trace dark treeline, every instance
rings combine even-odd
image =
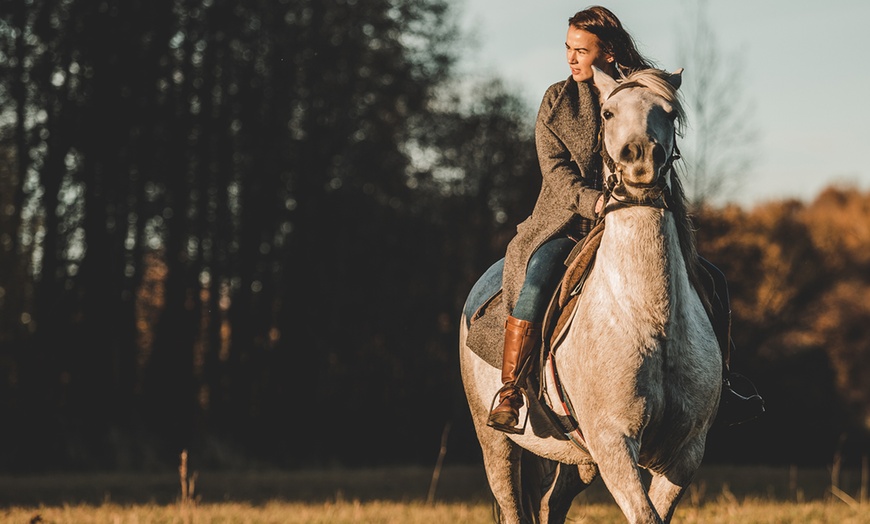
[[[129,1],[39,0],[3,3],[0,31],[3,223],[2,344],[2,467],[139,467],[171,460],[184,447],[203,464],[233,465],[253,457],[286,466],[416,460],[429,455],[456,409],[455,330],[462,292],[501,248],[498,233],[529,202],[534,160],[526,109],[494,82],[460,98],[452,77],[454,30],[445,0],[256,1],[168,0]]]
[[[531,128],[532,113],[496,82],[470,83],[455,77],[456,36],[448,0],[266,0],[229,3],[211,0],[21,0],[0,2],[0,271],[0,469],[18,471],[67,468],[149,468],[170,465],[185,447],[200,467],[359,465],[432,461],[445,423],[453,420],[450,459],[476,461],[478,454],[458,382],[457,337],[461,301],[478,274],[501,255],[515,225],[529,212],[539,185]],[[703,252],[725,268],[734,285],[740,363],[761,385],[772,411],[766,421],[713,435],[710,459],[820,463],[848,442],[860,442],[868,410],[866,389],[870,309],[867,305],[868,234],[862,228],[837,245],[838,227],[868,222],[868,197],[834,190],[810,206],[791,202],[754,211],[708,210],[699,218]],[[834,224],[821,208],[828,198],[853,201],[853,217]]]

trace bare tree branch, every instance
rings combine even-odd
[[[745,47],[726,52],[721,49],[711,23],[706,0],[686,3],[686,22],[679,36],[678,59],[685,69],[683,92],[689,117],[689,128],[683,149],[687,172],[686,185],[689,196],[697,207],[707,202],[731,197],[751,170],[756,158],[757,129],[753,120],[754,107],[744,89],[743,72],[740,57],[746,53]]]

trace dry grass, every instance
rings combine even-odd
[[[261,523],[265,524],[324,523],[334,524],[347,523],[432,523],[451,522],[455,523],[492,522],[490,509],[487,505],[445,504],[426,505],[420,502],[405,503],[391,502],[340,502],[316,504],[273,502],[259,506],[239,503],[204,504],[191,508],[186,508],[179,505],[161,506],[157,505],[129,506],[107,504],[96,507],[87,505],[30,509],[26,508],[14,508],[0,517],[0,523],[27,523],[38,515],[41,522],[54,524],[155,523],[200,524]]]
[[[124,475],[119,474],[0,477],[0,523],[42,522],[55,524],[124,523],[440,523],[493,523],[492,505],[481,466],[444,468],[434,505],[425,504],[431,472],[421,468],[388,468],[375,470],[248,473],[204,472],[196,482],[196,502],[182,503],[177,473]],[[677,510],[673,523],[829,523],[870,524],[870,506],[848,505],[826,493],[830,477],[827,471],[801,471],[784,468],[712,468],[705,468]],[[569,515],[569,523],[621,523],[625,520],[600,481],[578,498]]]
[[[684,502],[679,506],[672,521],[673,524],[730,524],[734,523],[747,524],[870,524],[870,508],[851,508],[843,504],[823,502],[795,503],[755,500],[749,500],[736,503],[724,500],[719,502],[697,506]],[[616,507],[611,505],[595,505],[583,508],[575,504],[569,516],[569,522],[592,523],[624,523],[625,519]]]
[[[195,507],[186,507],[176,504],[166,506],[154,504],[125,506],[111,503],[96,506],[88,505],[30,508],[15,507],[0,512],[0,523],[39,522],[49,524],[142,524],[146,523],[187,524],[240,524],[244,523],[283,524],[305,523],[309,524],[380,523],[384,524],[463,523],[493,523],[491,505],[484,503],[439,503],[428,505],[422,502],[372,502],[346,501],[311,504],[282,502],[272,502],[261,505],[238,503],[201,504]],[[789,503],[752,500],[736,503],[724,501],[697,506],[683,502],[673,520],[673,524],[783,524],[787,523],[806,524],[870,524],[870,508],[854,508],[831,502]],[[625,523],[624,518],[615,505],[599,503],[587,505],[575,504],[569,515],[569,523]]]

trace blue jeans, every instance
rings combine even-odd
[[[535,323],[543,322],[547,307],[560,280],[566,269],[564,261],[577,242],[567,237],[556,237],[544,243],[533,254],[528,264],[525,279],[513,311],[511,315],[515,318]]]

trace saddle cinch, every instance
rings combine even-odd
[[[529,358],[522,363],[518,375],[517,383],[528,398],[534,396],[552,424],[554,430],[584,449],[585,445],[569,402],[560,390],[558,377],[553,377],[556,388],[553,399],[546,389],[545,372],[557,373],[553,365],[546,364],[560,341],[575,311],[578,298],[588,275],[592,268],[604,229],[603,220],[579,242],[564,261],[567,268],[559,285],[556,289],[548,307],[543,325],[539,358]],[[500,289],[478,307],[469,318],[469,335],[466,342],[472,351],[495,367],[500,368],[501,364],[505,320],[508,314],[502,300],[502,292]],[[560,413],[554,411],[553,401],[558,401],[561,405]],[[520,427],[525,428],[527,420]]]

